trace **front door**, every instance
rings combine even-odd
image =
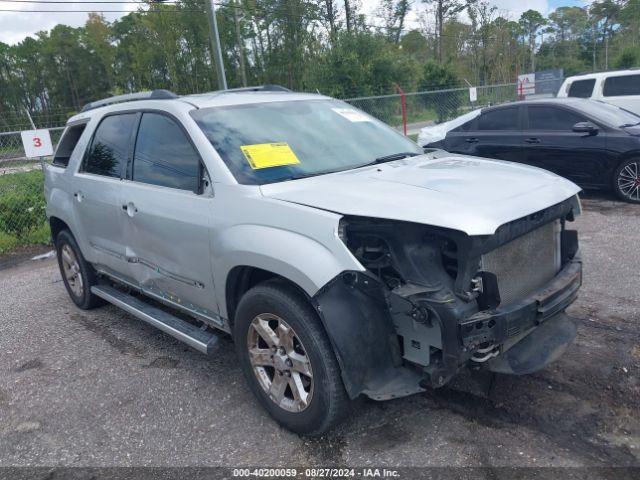
[[[210,259],[210,243],[209,230],[213,197],[199,192],[203,173],[201,160],[187,134],[175,119],[162,113],[146,112],[141,115],[131,166],[128,173],[128,180],[123,183],[123,202],[122,207],[126,245],[126,253],[130,266],[130,274],[136,283],[145,290],[159,296],[172,303],[207,316],[214,316],[217,311]]]
[[[607,183],[609,179],[608,172],[610,161],[606,148],[606,135],[601,130],[594,135],[582,132],[574,132],[573,127],[576,123],[590,120],[579,113],[568,109],[551,105],[532,105],[527,107],[528,124],[525,124],[523,149],[527,163],[546,169],[571,180],[581,185],[592,186],[599,186]]]

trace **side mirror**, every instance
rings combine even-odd
[[[578,133],[586,133],[590,135],[596,135],[599,129],[596,125],[590,122],[578,122],[572,127],[572,131]]]

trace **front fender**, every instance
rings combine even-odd
[[[344,254],[340,254],[316,240],[296,232],[262,225],[243,224],[235,226],[227,230],[214,241],[214,282],[216,286],[216,294],[222,317],[228,318],[228,311],[225,288],[228,275],[234,267],[243,266],[259,268],[279,275],[298,285],[309,297],[313,297],[320,289],[341,272],[347,270],[363,270],[359,264]],[[339,240],[336,236],[334,240],[336,249],[347,249],[338,245]],[[327,238],[327,243],[331,246],[332,242]]]

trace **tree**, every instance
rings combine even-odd
[[[609,43],[615,28],[617,17],[620,12],[620,5],[613,0],[602,0],[599,2],[594,2],[591,6],[589,12],[595,21],[600,27],[604,41],[605,56],[604,63],[604,68],[608,70],[609,56]]]
[[[465,9],[466,5],[462,0],[423,0],[424,3],[434,7],[437,38],[437,58],[439,63],[442,63],[443,58],[442,43],[442,36],[445,22],[458,14]]]
[[[404,27],[406,18],[410,10],[411,6],[409,0],[382,0],[379,9],[379,15],[383,18],[386,34],[394,43],[399,44]]]
[[[547,24],[547,20],[537,11],[531,9],[524,12],[519,19],[519,24],[521,25],[523,32],[523,37],[527,37],[530,56],[530,68],[533,73],[535,70],[535,57],[536,41],[539,30],[545,25]]]

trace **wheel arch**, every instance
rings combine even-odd
[[[73,234],[69,225],[65,221],[55,216],[51,216],[49,219],[49,224],[51,232],[52,240],[55,247],[56,241],[58,236],[61,231],[65,230],[69,230],[73,236]]]
[[[258,267],[247,265],[239,265],[231,269],[227,276],[225,287],[225,295],[226,311],[229,322],[232,326],[237,307],[243,295],[253,287],[269,280],[277,280],[292,288],[309,302],[312,300],[305,290],[294,281],[278,273]]]

